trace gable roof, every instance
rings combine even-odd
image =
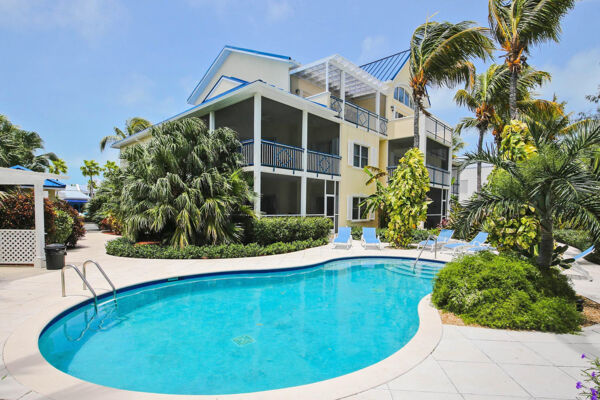
[[[215,59],[199,82],[196,86],[187,100],[188,104],[195,104],[195,103],[200,95],[207,87],[213,77],[222,65],[229,55],[233,52],[252,55],[284,62],[294,65],[296,64],[291,57],[282,55],[249,49],[226,45]]]
[[[212,99],[217,98],[238,88],[241,86],[244,86],[250,83],[250,82],[231,76],[221,75],[215,84],[211,89],[202,102],[202,104]],[[234,84],[235,86],[215,96],[211,96],[219,86],[222,81],[228,81]]]
[[[49,189],[61,189],[66,187],[66,184],[65,184],[60,181],[53,179],[46,179],[44,182],[44,188]],[[26,171],[32,171],[31,169],[24,167],[20,165],[17,165],[10,167],[12,169]]]
[[[406,50],[401,52],[382,58],[360,66],[364,70],[378,79],[383,82],[390,81],[394,79],[410,57],[410,50]]]

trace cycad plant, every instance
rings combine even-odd
[[[600,123],[596,121],[585,121],[565,126],[564,121],[556,122],[556,115],[544,114],[526,120],[529,139],[535,148],[524,160],[512,159],[489,150],[467,155],[466,164],[481,162],[492,164],[503,176],[494,183],[493,190],[484,189],[465,204],[461,214],[464,229],[468,230],[471,226],[481,224],[494,213],[517,219],[525,206],[539,222],[540,236],[537,263],[542,269],[551,265],[554,246],[553,229],[558,220],[573,227],[588,230],[596,241],[600,238],[600,182],[591,167],[589,161],[594,155],[594,151],[600,144]]]
[[[214,244],[236,242],[239,238],[240,230],[233,221],[239,215],[254,216],[251,205],[253,194],[241,170],[242,164],[240,144],[232,130],[220,127],[211,133],[199,118],[187,118],[153,127],[151,132],[152,138],[148,144],[133,146],[125,150],[122,156],[126,163],[124,187],[122,194],[122,207],[124,211],[125,234],[130,239],[137,240],[143,237],[156,238],[175,247],[181,248],[191,244]]]
[[[485,135],[491,127],[496,126],[500,123],[499,119],[502,110],[508,107],[508,86],[510,79],[510,72],[505,65],[492,64],[485,72],[477,75],[473,86],[457,91],[454,99],[458,105],[467,107],[476,116],[463,118],[460,123],[456,125],[455,131],[460,134],[464,129],[473,128],[477,129],[479,134],[477,150],[481,153]],[[551,78],[549,73],[528,68],[520,77],[517,88],[519,100],[528,100],[532,90]],[[480,161],[477,165],[477,191],[481,190],[482,183],[481,174],[481,164]],[[500,132],[495,132],[496,143],[498,148],[501,140]]]
[[[490,56],[494,46],[487,35],[488,30],[469,21],[464,21],[458,23],[427,21],[416,29],[411,39],[409,64],[410,78],[410,86],[413,92],[414,106],[414,147],[419,148],[419,112],[425,112],[423,101],[427,94],[427,87],[433,85],[451,87],[461,83],[472,83],[474,68],[470,60],[475,57],[486,59]]]
[[[152,126],[152,123],[147,120],[143,118],[138,117],[134,117],[126,121],[125,128],[125,132],[117,127],[113,128],[115,134],[106,136],[100,141],[100,148],[102,152],[106,147],[106,146],[128,137],[134,134],[142,131]]]
[[[526,58],[533,46],[550,40],[558,41],[561,31],[560,20],[575,6],[575,0],[489,0],[489,22],[492,33],[500,48],[504,51],[505,63],[510,72],[509,93],[510,119],[517,119],[518,110],[517,106],[518,96],[517,92],[518,78],[526,65]]]

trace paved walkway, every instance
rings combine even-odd
[[[433,353],[409,372],[382,386],[351,397],[355,400],[405,400],[454,399],[477,400],[540,399],[574,399],[576,395],[575,384],[582,368],[586,365],[580,357],[581,353],[600,356],[600,325],[584,330],[582,335],[559,335],[530,332],[516,332],[444,325],[442,339]],[[100,262],[117,286],[125,286],[139,281],[183,274],[228,270],[250,269],[309,264],[337,256],[377,255],[416,256],[416,251],[382,250],[363,250],[357,242],[351,251],[333,250],[327,246],[284,255],[232,260],[146,260],[111,257],[104,253],[104,243],[114,237],[98,232],[89,232],[79,248],[68,253],[67,262],[79,265],[86,259],[91,258]],[[48,306],[66,301],[60,296],[60,272],[0,267],[0,351],[13,330],[27,319]],[[0,400],[33,400],[46,398],[19,384],[8,372],[0,358]],[[586,267],[597,278],[594,282],[575,281],[577,290],[592,298],[600,297],[600,267],[592,264]],[[90,295],[83,291],[74,274],[68,274],[67,291],[70,297]],[[109,290],[98,273],[89,272],[89,281],[100,292]],[[438,258],[447,260],[447,255]]]

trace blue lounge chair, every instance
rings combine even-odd
[[[447,244],[451,238],[455,230],[450,230],[442,229],[436,239],[430,237],[426,240],[422,241],[417,244],[417,250],[429,247],[432,252],[436,246],[438,247]]]
[[[478,245],[480,246],[475,246],[466,248],[465,251],[467,253],[476,253],[484,251],[492,251],[496,250],[496,248],[488,245]]]
[[[471,247],[482,247],[487,239],[488,233],[484,232],[480,232],[469,242],[462,242],[448,243],[442,246],[441,251],[450,251],[454,253],[458,251],[464,250]]]
[[[381,249],[382,245],[381,241],[380,241],[379,237],[377,237],[375,228],[369,228],[363,227],[362,231],[361,242],[361,243],[365,248],[369,246],[375,246]]]
[[[343,246],[347,248],[348,250],[352,245],[351,227],[339,227],[337,236],[334,238],[333,242],[333,246],[335,247],[339,246]]]
[[[580,265],[579,266],[579,261],[583,259],[583,258],[591,253],[595,250],[594,246],[589,247],[589,248],[574,256],[573,255],[574,265],[571,269],[580,272],[586,280],[593,281],[592,277],[587,270]]]

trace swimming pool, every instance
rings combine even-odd
[[[96,315],[90,302],[66,312],[50,323],[40,335],[38,344],[42,354],[55,368],[81,379],[118,389],[170,394],[233,394],[275,389],[312,383],[340,376],[379,362],[402,348],[415,334],[419,326],[417,307],[420,300],[431,291],[431,279],[442,264],[422,261],[416,271],[412,272],[412,260],[393,258],[355,258],[333,261],[315,266],[281,271],[206,275],[152,283],[119,291],[117,308],[107,297]]]

